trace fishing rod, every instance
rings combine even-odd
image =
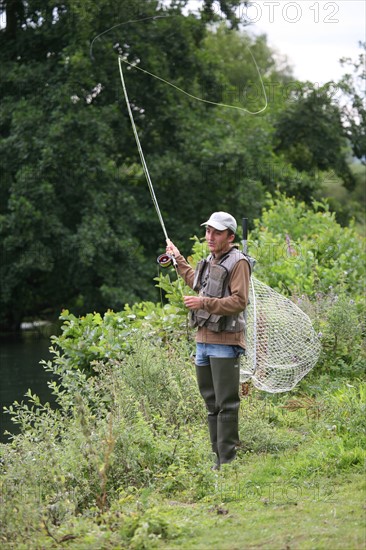
[[[122,86],[127,108],[133,131],[143,169],[148,185],[151,197],[167,243],[169,239],[153,186],[136,127],[129,100],[122,68],[122,62],[135,69],[137,69],[150,76],[161,81],[165,84],[175,88],[177,91],[186,95],[192,99],[216,106],[235,109],[248,113],[252,115],[256,115],[266,110],[268,103],[266,92],[261,74],[255,58],[250,48],[246,46],[248,50],[258,74],[261,84],[265,104],[262,108],[254,112],[240,106],[214,102],[196,96],[180,88],[171,82],[138,66],[134,63],[131,63],[120,55],[118,57],[119,70],[121,79]],[[93,49],[95,41],[111,31],[121,26],[138,23],[143,21],[160,19],[170,17],[171,14],[150,16],[121,23],[118,23],[105,30],[93,38],[90,47],[90,57],[94,62]],[[177,271],[177,264],[174,255],[163,254],[158,257],[157,261],[161,267],[168,267],[172,262]]]
[[[122,67],[122,60],[120,56],[118,58],[121,81],[125,99],[134,135],[141,161],[144,173],[146,178],[153,203],[167,244],[170,239],[169,239],[162,215],[160,209],[153,186],[148,168],[138,134],[130,104],[126,87]],[[157,258],[157,261],[161,267],[169,267],[172,263],[177,272],[177,263],[174,256],[164,253]]]

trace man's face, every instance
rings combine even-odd
[[[206,239],[210,252],[215,256],[220,255],[228,251],[233,240],[234,236],[231,234],[229,235],[229,230],[220,231],[210,226],[206,226]]]

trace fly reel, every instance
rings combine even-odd
[[[157,259],[157,263],[162,267],[164,268],[169,267],[172,265],[173,261],[172,256],[166,253],[162,253],[164,254],[159,255]]]

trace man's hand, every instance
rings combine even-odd
[[[194,296],[188,295],[183,297],[184,303],[186,307],[193,310],[197,310],[201,308],[202,302],[201,298],[197,296]]]
[[[166,253],[172,255],[176,257],[180,255],[180,253],[179,249],[175,246],[171,240],[167,239]]]

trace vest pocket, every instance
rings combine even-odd
[[[198,309],[200,310],[191,310],[189,313],[189,324],[192,328],[197,327],[202,327],[206,322],[210,316],[210,314],[206,311],[202,309]]]
[[[204,290],[204,294],[205,296],[221,298],[224,294],[224,284],[226,279],[228,275],[228,271],[225,267],[221,265],[214,264],[210,266],[210,270],[209,277],[206,288]]]

